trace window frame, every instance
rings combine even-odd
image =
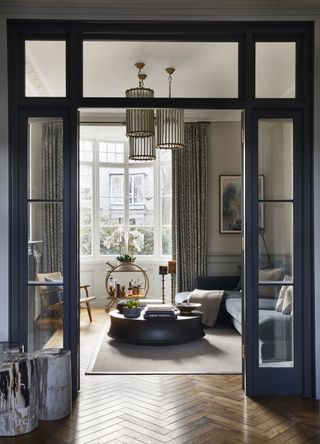
[[[100,161],[99,146],[101,142],[107,143],[120,143],[110,140],[102,140],[101,137],[92,139],[85,137],[79,137],[79,141],[92,141],[92,161],[86,160],[81,160],[79,154],[79,166],[91,166],[92,170],[92,222],[91,226],[92,232],[92,255],[80,255],[80,261],[82,264],[96,262],[115,260],[115,254],[104,255],[100,254],[100,231],[101,227],[100,216],[100,168],[123,169],[124,173],[124,225],[126,231],[130,228],[129,210],[130,200],[129,177],[129,173],[139,176],[143,175],[139,168],[145,167],[153,169],[153,194],[154,206],[153,210],[154,224],[154,255],[141,255],[137,253],[135,255],[140,262],[153,262],[166,261],[171,258],[171,251],[168,255],[162,254],[162,198],[160,185],[161,177],[161,167],[171,165],[171,159],[161,160],[161,151],[159,151],[156,160],[149,162],[135,162],[129,160],[129,145],[128,141],[123,141],[124,149],[124,162],[114,162]],[[95,126],[95,123],[84,123],[79,126]],[[132,206],[140,203],[138,202],[132,202]],[[88,225],[79,225],[80,229]],[[132,173],[135,168],[138,173]],[[79,251],[81,247],[81,244],[79,239]],[[121,174],[114,172],[115,176]],[[78,209],[81,211],[81,204]],[[81,181],[81,175],[78,180]],[[128,192],[126,196],[126,189]]]

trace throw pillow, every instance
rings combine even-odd
[[[285,295],[288,288],[288,285],[283,285],[280,290],[279,292],[278,299],[276,305],[276,309],[274,309],[278,312],[282,312]],[[284,282],[289,282],[292,280],[291,276],[287,275],[285,275]]]
[[[292,314],[293,304],[293,286],[289,286],[285,294],[282,310],[282,314],[290,315]]]
[[[274,268],[272,269],[260,269],[259,272],[259,280],[260,282],[267,281],[265,282],[279,281],[283,280],[283,269],[281,268]],[[276,289],[272,286],[260,286],[259,289],[259,293],[260,297],[263,297],[272,298],[277,296],[276,291]]]

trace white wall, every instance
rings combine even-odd
[[[90,291],[92,295],[96,296],[97,299],[92,303],[93,306],[102,307],[106,305],[106,294],[105,281],[108,267],[104,261],[98,262],[89,262],[80,264],[80,280],[82,284],[86,283],[91,285]],[[147,274],[149,279],[149,290],[146,298],[161,299],[162,293],[161,277],[159,274],[159,265],[166,265],[166,262],[141,262],[136,259],[136,264],[147,270]],[[133,278],[138,278],[143,284],[142,273],[118,273],[116,277],[121,285],[125,285],[127,289],[129,281]],[[170,302],[171,292],[171,275],[165,275],[165,288],[166,302]],[[117,261],[110,261],[111,264],[115,265]]]
[[[239,266],[241,263],[241,235],[236,233],[228,234],[221,234],[219,231],[219,175],[240,175],[241,171],[241,123],[237,121],[233,122],[213,122],[209,125],[208,132],[209,149],[208,150],[208,275],[239,275]]]

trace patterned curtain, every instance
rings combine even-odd
[[[42,180],[42,197],[46,200],[56,200],[63,199],[63,128],[62,123],[52,122],[42,124],[41,168]],[[54,272],[61,272],[63,275],[63,203],[47,203],[43,205],[42,217],[43,245],[43,272],[47,273]]]
[[[177,262],[177,272],[176,277],[177,291],[183,291],[194,290],[194,279],[199,276],[205,276],[207,272],[207,156],[208,151],[207,128],[207,123],[185,123],[185,137],[186,149],[174,150],[172,154],[172,208],[173,257]]]

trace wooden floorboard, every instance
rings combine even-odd
[[[161,443],[182,444],[235,444],[239,443],[252,444],[268,443],[273,444],[285,444],[320,443],[320,424],[319,403],[312,400],[299,397],[263,397],[252,399],[245,397],[241,387],[241,377],[236,375],[87,375],[83,375],[90,362],[91,356],[99,339],[106,315],[103,309],[93,309],[93,324],[89,323],[86,309],[81,312],[81,390],[77,399],[74,403],[72,415],[66,419],[50,422],[41,421],[38,429],[28,435],[12,438],[0,438],[0,444],[102,444],[106,443],[119,444],[157,444]],[[47,346],[58,346],[61,339],[58,332]]]

